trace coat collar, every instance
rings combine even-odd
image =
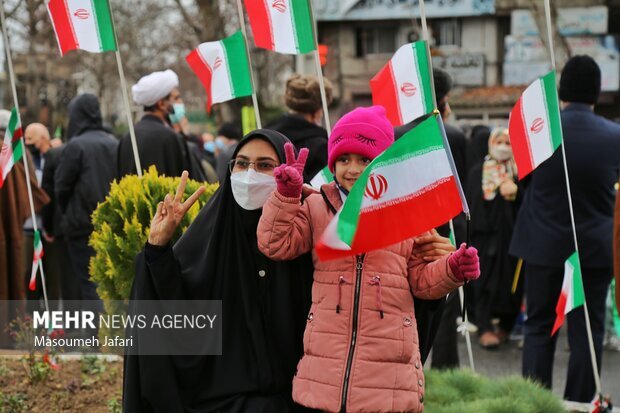
[[[340,191],[337,186],[335,182],[330,182],[332,183],[321,185],[321,191],[324,196],[325,200],[330,203],[334,210],[339,210],[342,205],[342,201]]]
[[[570,111],[588,112],[592,113],[593,111],[590,106],[592,105],[585,103],[573,102],[569,102],[567,106],[563,109],[563,111],[567,111],[572,112]]]

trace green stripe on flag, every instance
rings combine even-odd
[[[19,123],[19,119],[17,115],[17,111],[15,107],[11,110],[11,113],[9,121],[8,129],[11,133],[11,135],[13,135],[16,129],[16,127]]]
[[[556,84],[556,79],[555,72],[553,71],[541,78],[543,86],[543,92],[545,99],[545,106],[547,110],[547,116],[549,120],[549,125],[551,140],[551,144],[554,151],[562,144],[562,133],[559,106],[559,102]]]
[[[35,251],[39,250],[39,249],[41,246],[41,239],[40,232],[41,231],[38,230],[34,231],[34,247]]]
[[[109,6],[108,0],[91,0],[92,8],[94,10],[96,17],[95,21],[100,45],[102,51],[113,51],[117,50],[116,39],[115,39],[110,7]]]
[[[444,150],[442,135],[437,122],[436,116],[432,115],[397,140],[384,152],[372,161],[354,184],[341,211],[337,229],[338,238],[351,247],[357,229],[364,195],[370,174],[379,168],[436,150]]]
[[[239,97],[252,95],[253,89],[250,75],[250,71],[247,52],[245,42],[241,31],[238,31],[226,39],[221,40],[221,45],[226,56],[227,68],[229,72],[231,83],[231,89],[234,97]]]
[[[314,24],[310,10],[309,0],[290,0],[290,12],[292,19],[293,27],[297,49],[302,54],[307,53],[316,49],[314,34]]]
[[[429,113],[433,110],[435,106],[432,98],[430,76],[430,71],[428,61],[427,48],[426,41],[420,41],[413,43],[414,53],[416,64],[418,78],[421,83],[423,96],[422,99],[425,113]]]
[[[577,252],[574,252],[568,260],[569,265],[573,266],[572,287],[572,303],[566,303],[572,307],[570,308],[575,308],[584,304],[585,300],[585,296],[582,278],[582,274],[581,270],[580,261]]]

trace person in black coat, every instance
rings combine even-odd
[[[80,281],[82,300],[99,300],[95,284],[89,279],[89,261],[94,252],[88,244],[88,239],[94,228],[90,218],[98,203],[103,202],[109,191],[111,183],[116,177],[118,143],[115,138],[103,130],[99,102],[96,96],[89,94],[83,94],[73,99],[69,105],[69,130],[72,134],[62,153],[54,178],[54,186],[55,200],[66,219],[64,227],[70,261],[75,275]]]
[[[141,120],[135,124],[135,132],[141,167],[144,171],[154,164],[159,174],[174,177],[180,176],[183,170],[189,170],[191,178],[200,178],[192,170],[187,146],[183,139],[171,126],[169,115],[174,113],[173,105],[181,99],[178,87],[178,77],[173,71],[167,70],[162,72],[155,72],[141,78],[132,88],[134,102],[143,107],[145,113]],[[129,133],[121,139],[118,149],[118,177],[137,173],[132,144]]]
[[[488,141],[488,153],[483,162],[478,162],[470,171],[465,190],[471,213],[471,242],[479,251],[481,271],[481,277],[471,286],[475,296],[473,301],[474,305],[480,345],[484,348],[495,348],[507,340],[520,309],[522,295],[520,288],[512,294],[512,286],[517,260],[507,254],[520,199],[516,165],[513,158],[508,129],[499,127],[493,130]],[[492,318],[499,318],[499,325],[497,331],[492,324]]]
[[[562,72],[559,91],[562,109],[561,118],[567,165],[569,175],[583,281],[599,372],[601,368],[606,296],[612,275],[612,243],[614,200],[614,184],[618,181],[620,160],[620,126],[595,114],[593,110],[601,88],[601,72],[595,61],[589,56],[575,56],[568,61]],[[525,294],[527,298],[527,318],[525,323],[523,357],[523,375],[537,380],[551,389],[554,353],[558,334],[551,336],[556,306],[563,282],[564,263],[575,250],[561,148],[558,148],[552,156],[533,171],[516,222],[509,253],[523,259],[525,264]],[[584,317],[584,308],[580,307],[567,314],[569,347],[571,351],[564,397],[573,401],[590,402],[596,393]]]
[[[327,164],[327,130],[321,126],[323,113],[319,82],[316,76],[295,74],[287,80],[284,100],[289,112],[267,125],[266,128],[278,131],[287,136],[298,150],[305,148],[309,148],[309,155],[303,175],[304,182],[309,183]],[[328,105],[332,102],[333,95],[331,81],[324,79],[326,97]]]

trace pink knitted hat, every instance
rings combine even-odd
[[[394,141],[394,129],[390,122],[387,118],[385,108],[382,106],[375,106],[358,108],[346,114],[336,123],[328,140],[328,167],[333,174],[336,160],[341,154],[352,153],[364,156],[372,160],[391,145]]]

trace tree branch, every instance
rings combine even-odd
[[[200,26],[196,25],[193,19],[189,14],[187,10],[183,5],[180,0],[174,0],[174,1],[178,7],[181,14],[186,23],[189,25],[194,32],[198,40],[201,41],[201,37],[203,32],[202,28]]]

